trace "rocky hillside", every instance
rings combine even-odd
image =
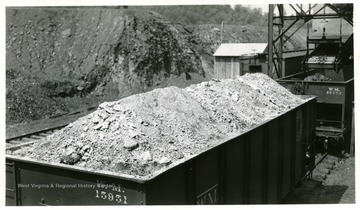
[[[141,9],[131,8],[102,7],[44,8],[11,8],[7,7],[6,12],[6,119],[7,125],[31,121],[61,114],[88,107],[94,107],[105,101],[113,101],[134,94],[144,92],[160,87],[173,86],[184,87],[211,79],[213,74],[213,59],[212,55],[221,42],[221,35],[219,25],[185,26],[179,23],[173,23],[166,20],[157,13]],[[226,26],[224,27],[223,42],[266,42],[267,29],[259,26]]]
[[[190,32],[180,25],[172,25],[159,15],[152,12],[148,12],[117,8],[6,8],[6,39],[7,119],[8,123],[34,120],[86,106],[96,105],[101,101],[118,99],[136,93],[147,91],[160,86],[176,85],[181,87],[206,80],[211,77],[212,60],[211,55],[197,46],[199,40]]]

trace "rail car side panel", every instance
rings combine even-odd
[[[143,186],[124,180],[115,179],[108,177],[96,175],[92,175],[88,173],[66,170],[54,167],[44,167],[35,164],[18,162],[13,162],[15,165],[17,184],[16,182],[17,196],[17,205],[31,206],[36,205],[120,205],[143,204],[145,203],[145,196]]]
[[[194,164],[192,170],[194,170],[194,181],[193,185],[195,189],[196,204],[219,204],[223,201],[220,201],[219,189],[220,183],[220,162],[221,158],[219,149],[215,149],[201,155],[197,158],[193,160]]]
[[[17,203],[17,196],[18,192],[16,182],[17,184],[15,170],[15,166],[13,162],[7,161],[6,162],[6,199],[5,201],[7,206],[15,206]]]
[[[227,181],[226,190],[225,203],[230,204],[242,204],[247,203],[248,199],[247,197],[249,186],[247,174],[248,168],[247,154],[249,153],[246,143],[247,135],[243,135],[238,137],[226,145],[226,175],[225,180]]]
[[[160,205],[158,204],[167,205],[179,205],[189,203],[191,203],[190,199],[194,197],[191,192],[192,187],[188,184],[192,182],[188,178],[187,174],[190,172],[190,167],[186,164],[180,166],[175,168],[168,173],[164,173],[160,175],[157,179],[151,180],[146,187],[146,204],[155,205]]]
[[[282,172],[281,174],[282,164],[281,159],[282,159],[281,155],[283,150],[282,145],[282,141],[283,143],[281,132],[282,134],[283,126],[282,122],[279,118],[279,120],[275,120],[269,123],[269,138],[268,151],[269,151],[267,163],[268,170],[267,185],[268,191],[267,198],[267,202],[272,204],[277,203],[281,200],[280,192],[281,188]]]
[[[293,118],[289,115],[285,115],[283,121],[284,119],[284,125],[287,125],[285,130],[285,128],[284,127],[283,134],[283,140],[282,145],[283,143],[282,158],[281,157],[282,165],[282,181],[281,179],[282,185],[281,183],[282,189],[281,193],[282,192],[281,196],[284,197],[290,191],[291,187],[291,181],[292,175],[291,171],[292,163],[292,141],[296,141],[295,140],[292,135],[293,130],[292,129],[292,122]]]
[[[300,180],[301,178],[301,174],[305,173],[304,172],[303,170],[305,163],[305,158],[304,153],[306,153],[305,140],[305,136],[303,131],[304,127],[304,111],[300,109],[298,109],[294,112],[295,117],[294,115],[295,122],[293,119],[294,129],[295,140],[294,153],[295,158],[294,161],[295,161],[294,166],[294,179],[296,180]]]
[[[280,84],[290,91],[294,89],[295,85],[301,86],[302,90],[303,90],[305,95],[314,95],[318,96],[318,103],[344,104],[347,97],[351,97],[350,95],[353,89],[353,80],[351,80],[347,83],[340,83],[332,82],[334,83],[326,82],[313,82],[285,80],[278,80],[279,85]]]
[[[264,181],[265,169],[266,169],[264,160],[266,149],[264,145],[264,138],[266,134],[261,126],[253,131],[249,137],[251,138],[248,140],[250,144],[250,162],[249,167],[250,165],[249,172],[250,172],[249,177],[250,190],[249,191],[249,203],[254,204],[259,204],[264,203],[265,184]]]

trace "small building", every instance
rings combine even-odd
[[[221,44],[214,54],[214,78],[235,78],[238,76],[243,75],[247,73],[257,72],[261,72],[266,73],[267,65],[267,60],[266,56],[267,48],[267,43],[224,43],[226,44]]]

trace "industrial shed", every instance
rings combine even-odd
[[[250,72],[264,72],[265,74],[266,68],[266,54],[265,54],[267,46],[267,43],[228,43],[222,44],[220,46],[214,54],[214,78],[234,78],[238,75],[243,75]]]

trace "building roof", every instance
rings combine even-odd
[[[283,57],[284,59],[289,58],[303,56],[305,56],[307,52],[305,51],[307,50],[299,50],[297,51],[284,51],[283,53]],[[309,53],[313,52],[311,51],[313,50],[309,50]]]
[[[252,55],[261,53],[265,53],[264,52],[267,46],[267,43],[223,43],[225,44],[221,44],[214,54],[214,56],[233,56]]]

